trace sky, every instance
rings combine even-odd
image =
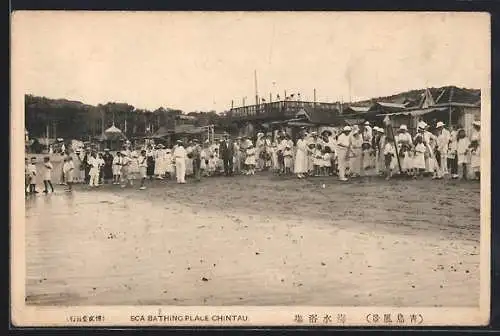
[[[255,103],[255,76],[259,95],[269,101],[270,95],[300,93],[303,100],[312,101],[315,89],[317,101],[354,101],[389,95],[412,89],[450,85],[482,89],[489,85],[490,57],[489,15],[482,13],[426,13],[280,12],[245,13],[241,12],[212,13],[160,12],[113,13],[101,12],[16,12],[12,18],[12,76],[22,96],[26,93],[54,98],[65,98],[91,104],[111,102],[126,102],[138,108],[156,109],[160,106],[181,109],[186,112],[215,110],[219,112],[241,105],[244,97],[247,105]]]

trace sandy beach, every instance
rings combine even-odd
[[[27,304],[44,305],[203,305],[430,306],[479,306],[479,184],[473,182],[421,180],[416,181],[396,180],[389,182],[371,176],[344,185],[333,178],[313,178],[303,181],[290,177],[274,177],[266,172],[256,176],[214,177],[182,185],[169,181],[153,181],[145,191],[108,185],[91,190],[84,186],[76,186],[74,193],[66,193],[57,185],[55,194],[30,196],[26,202]]]

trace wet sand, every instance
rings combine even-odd
[[[207,305],[424,306],[479,306],[479,183],[470,182],[421,180],[417,181],[394,180],[390,182],[370,177],[344,185],[332,178],[315,178],[303,181],[292,178],[278,178],[265,173],[254,177],[239,176],[232,178],[214,177],[180,186],[170,181],[153,181],[145,191],[105,185],[94,191],[78,185],[73,193],[65,193],[59,185],[55,194],[31,196],[26,203],[27,303],[39,305]]]

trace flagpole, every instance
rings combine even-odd
[[[255,69],[254,71],[255,93],[256,105],[260,104],[259,103],[258,95],[257,80],[257,72]]]

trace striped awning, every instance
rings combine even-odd
[[[431,108],[427,109],[409,110],[392,113],[386,114],[377,114],[377,116],[395,116],[400,115],[415,116],[419,116],[434,112],[444,111],[449,110],[446,108]]]

